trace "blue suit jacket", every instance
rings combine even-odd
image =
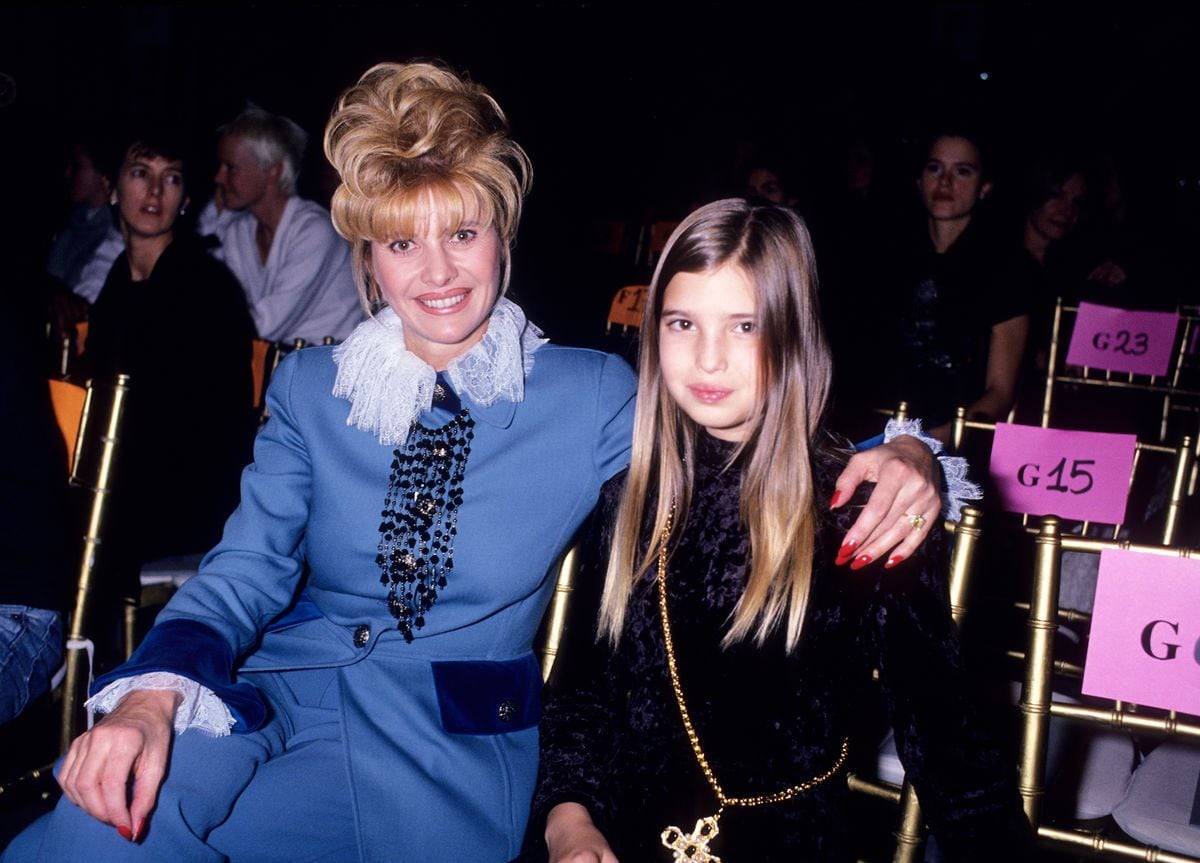
[[[445,859],[436,836],[399,835],[380,802],[453,800],[455,812],[428,813],[442,822],[424,833],[477,832],[475,860],[506,859],[496,837],[503,834],[509,857],[519,848],[536,771],[539,673],[530,647],[554,584],[548,572],[596,501],[601,484],[627,464],[636,380],[626,363],[612,355],[548,345],[537,351],[521,404],[502,401],[486,407],[464,400],[476,426],[463,484],[453,571],[413,642],[405,642],[388,610],[376,558],[380,520],[394,448],[380,444],[373,434],[345,425],[350,403],[331,395],[336,370],[328,347],[296,351],[279,366],[267,396],[271,419],[256,441],[254,462],[243,474],[240,506],[228,521],[222,540],[171,602],[131,661],[97,683],[154,670],[170,670],[209,686],[232,708],[241,732],[259,727],[271,713],[253,685],[255,674],[322,667],[339,667],[347,758],[365,857],[394,855],[398,847],[415,859]],[[429,428],[443,425],[451,415],[436,409],[420,419]]]

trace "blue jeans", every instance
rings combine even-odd
[[[30,701],[47,690],[54,675],[63,662],[64,647],[61,615],[57,612],[25,606],[0,604],[0,724],[7,723],[18,715]]]

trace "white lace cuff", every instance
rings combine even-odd
[[[904,435],[912,436],[925,444],[938,459],[941,465],[945,480],[945,489],[943,507],[943,516],[953,521],[959,521],[961,509],[968,500],[977,500],[983,498],[983,492],[979,485],[969,480],[967,476],[969,465],[965,458],[943,454],[943,444],[936,439],[924,434],[921,419],[907,419],[903,420],[889,419],[884,432],[884,442],[888,443],[895,438]]]
[[[183,700],[175,712],[174,729],[178,734],[190,729],[196,729],[216,737],[228,736],[236,721],[229,709],[219,697],[206,687],[187,678],[168,672],[154,672],[124,678],[113,682],[87,701],[85,705],[89,711],[100,713],[110,713],[127,693],[138,690],[171,691],[179,693]]]

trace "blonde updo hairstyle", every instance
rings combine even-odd
[[[339,234],[353,244],[352,259],[361,301],[370,314],[384,302],[369,267],[371,242],[388,243],[420,233],[430,222],[454,228],[470,215],[481,228],[494,227],[503,243],[500,293],[506,291],[510,275],[510,253],[520,219],[522,203],[532,181],[532,167],[524,150],[510,138],[507,117],[489,91],[439,64],[425,63],[381,63],[371,68],[339,98],[325,130],[324,152],[342,180],[331,201],[332,223]]]

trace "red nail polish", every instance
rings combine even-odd
[[[122,838],[128,841],[133,841],[133,835],[129,827],[124,825],[117,825],[116,830]]]
[[[133,832],[132,841],[136,842],[140,842],[143,837],[144,819],[140,819]]]
[[[856,558],[850,567],[853,570],[857,570],[862,568],[869,564],[873,559],[870,555],[863,554]]]
[[[840,490],[835,490],[830,501],[829,506],[831,509],[837,506],[840,499],[841,494]]]
[[[905,560],[905,555],[896,554],[890,557],[885,565],[885,569],[889,569]]]

